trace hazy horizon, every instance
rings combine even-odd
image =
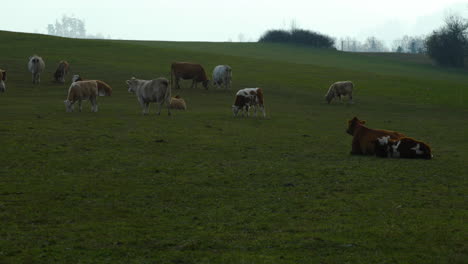
[[[405,35],[416,36],[425,35],[442,26],[447,15],[457,14],[467,18],[468,10],[468,3],[458,0],[423,0],[407,1],[397,0],[389,2],[358,0],[352,2],[332,0],[322,3],[304,0],[278,1],[251,1],[241,0],[223,3],[211,0],[189,1],[183,4],[165,0],[154,1],[136,0],[130,3],[121,1],[96,1],[84,0],[77,4],[53,0],[30,3],[24,0],[4,3],[2,9],[7,11],[0,17],[0,30],[47,34],[47,25],[54,23],[64,15],[77,17],[85,22],[87,33],[93,35],[99,34],[116,39],[142,40],[185,41],[208,41],[212,42],[237,41],[256,41],[268,29],[289,29],[293,21],[297,27],[322,33],[337,39],[348,37],[362,41],[371,36],[384,41],[390,49],[394,40],[401,38]]]

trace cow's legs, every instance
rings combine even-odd
[[[158,110],[157,115],[160,115],[162,107],[163,101],[162,101],[158,103]]]
[[[144,115],[148,114],[146,112],[146,104],[143,100],[143,99],[139,97],[138,100],[142,108],[142,114]]]
[[[145,102],[144,105],[144,112],[145,116],[147,114],[149,114],[149,102]]]
[[[361,150],[360,144],[358,140],[353,139],[352,144],[352,149],[350,154],[353,155],[361,155],[363,154]]]
[[[94,96],[94,98],[91,98],[89,99],[92,105],[91,111],[93,112],[97,112],[98,110],[97,100]]]
[[[79,108],[79,112],[82,112],[82,101],[80,98],[78,101]]]
[[[265,108],[263,105],[261,106],[260,107],[261,110],[263,114],[264,119],[266,117]]]
[[[176,89],[180,89],[179,79],[180,80],[178,77],[175,77],[175,83]]]
[[[350,92],[349,96],[349,100],[352,105],[353,103],[352,92],[351,94]]]

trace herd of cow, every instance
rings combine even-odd
[[[406,136],[398,132],[393,131],[367,128],[364,121],[355,117],[348,121],[347,133],[353,136],[351,155],[374,155],[379,157],[400,158],[413,158],[432,159],[431,147],[425,143]],[[159,104],[158,116],[164,103],[167,107],[169,116],[171,114],[170,109],[187,109],[185,100],[177,96],[171,97],[171,89],[180,89],[179,80],[192,80],[191,88],[196,87],[200,82],[206,90],[210,82],[204,69],[200,64],[181,62],[174,62],[171,66],[171,81],[162,77],[152,80],[141,80],[133,77],[127,81],[128,91],[135,94],[143,110],[143,114],[148,114],[149,103],[153,102]],[[74,75],[68,91],[67,99],[64,101],[67,112],[72,112],[77,101],[80,113],[82,109],[82,100],[89,100],[92,106],[91,110],[97,113],[97,96],[111,96],[112,88],[106,83],[100,80],[84,80],[78,75]],[[250,108],[254,108],[256,117],[258,108],[266,116],[264,105],[263,90],[259,88],[245,88],[237,91],[232,110],[235,117],[240,113],[248,115]],[[349,81],[332,83],[325,96],[325,100],[329,103],[335,98],[340,98],[347,95],[351,104],[354,84]],[[212,83],[218,87],[224,86],[225,89],[230,89],[232,80],[232,68],[227,65],[219,65],[214,68]],[[28,68],[32,75],[33,84],[40,83],[40,74],[44,71],[45,65],[44,60],[35,54],[28,60]],[[69,63],[61,60],[54,74],[54,82],[65,83],[65,78],[69,70]],[[7,71],[0,69],[0,92],[5,92],[6,88]]]

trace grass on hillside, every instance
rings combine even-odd
[[[466,157],[468,153],[468,116],[466,86],[468,78],[464,72],[435,68],[426,63],[391,56],[387,58],[366,54],[351,54],[268,44],[135,42],[61,39],[46,36],[0,32],[2,56],[0,67],[8,70],[7,92],[0,95],[0,182],[0,263],[464,263],[468,257]],[[150,115],[144,117],[135,97],[127,92],[125,81],[133,76],[144,79],[168,76],[171,61],[192,61],[202,63],[209,72],[218,64],[232,65],[234,78],[232,91],[189,89],[190,82],[184,82],[181,90],[173,91],[187,100],[188,110],[155,116],[155,106],[150,107]],[[369,127],[397,130],[432,145],[434,160],[402,160],[349,156],[351,137],[345,133],[346,121],[354,116],[367,120]],[[90,103],[84,103],[84,112],[66,113],[63,103],[69,86],[50,83],[56,63],[64,58],[71,63],[72,74],[104,80],[115,89],[112,97],[99,97],[99,113],[90,113]],[[230,109],[236,89],[258,86],[264,88],[267,118],[233,118]],[[355,104],[326,104],[323,96],[332,81],[352,79],[356,86]],[[34,86],[26,69],[27,58],[36,52],[47,61],[41,84]]]

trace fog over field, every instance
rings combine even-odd
[[[87,32],[117,39],[164,40],[187,41],[256,41],[267,29],[289,28],[292,21],[300,28],[321,32],[336,38],[352,37],[362,41],[371,35],[384,40],[389,47],[392,41],[405,35],[426,35],[442,25],[445,16],[456,13],[465,17],[468,12],[468,3],[459,0],[369,1],[365,0],[347,1],[334,0],[324,1],[295,0],[289,1],[249,1],[245,0],[227,1],[202,0],[198,1],[141,0],[129,1],[113,1],[109,0],[97,1],[85,0],[77,2],[67,2],[55,0],[36,1],[19,0],[2,2],[2,10],[6,11],[0,18],[0,30],[42,33],[47,33],[47,25],[52,24],[63,15],[74,16],[85,21]]]

